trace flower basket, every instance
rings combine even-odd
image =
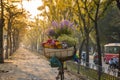
[[[54,49],[48,48],[44,48],[44,55],[48,58],[50,59],[51,57],[56,56],[60,61],[64,61],[69,60],[73,57],[74,53],[74,47],[69,47],[71,48],[63,49]]]

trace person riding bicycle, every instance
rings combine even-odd
[[[117,68],[118,66],[118,58],[116,57],[114,57],[110,59],[109,62],[109,67],[112,68]]]
[[[111,69],[114,65],[114,62],[112,57],[109,61],[109,66]]]
[[[115,55],[115,57],[113,57],[114,67],[115,68],[119,67],[118,66],[118,59]]]

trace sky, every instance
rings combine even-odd
[[[34,16],[38,16],[36,15],[40,13],[41,12],[37,10],[37,6],[38,8],[41,4],[42,6],[42,1],[40,0],[32,0],[28,2],[29,1],[25,1],[23,0],[23,8],[27,9],[26,10],[30,12],[31,16],[31,18],[34,18]]]

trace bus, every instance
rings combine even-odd
[[[105,63],[109,63],[109,60],[114,57],[119,58],[120,47],[120,43],[107,43],[109,44],[105,44],[104,47],[104,58],[103,58]]]

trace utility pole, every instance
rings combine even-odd
[[[4,63],[4,58],[3,53],[4,55],[3,50],[3,32],[4,20],[3,16],[4,16],[3,1],[4,0],[0,0],[1,6],[1,10],[0,23],[0,63]]]

